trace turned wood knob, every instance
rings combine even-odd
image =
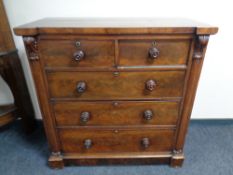
[[[148,55],[149,53],[149,58],[152,59],[156,59],[159,55],[159,50],[155,47],[151,47],[149,50]]]
[[[141,143],[144,148],[148,148],[150,144],[150,142],[149,138],[143,138],[141,141]]]
[[[84,51],[80,50],[78,51],[76,51],[73,55],[74,59],[77,61],[81,61],[85,56],[85,55]]]
[[[90,139],[85,139],[84,142],[84,147],[87,149],[91,148],[92,144],[92,140]]]
[[[156,81],[152,80],[148,80],[145,84],[146,89],[150,91],[153,91],[155,89],[157,84],[156,85]]]
[[[83,81],[79,81],[81,82],[78,82],[76,89],[78,93],[83,93],[86,89],[86,83]]]
[[[151,110],[145,110],[143,114],[144,119],[147,120],[151,120],[153,116],[153,111]]]
[[[80,121],[84,123],[88,122],[90,118],[90,112],[82,112],[80,116]]]

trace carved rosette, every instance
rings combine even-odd
[[[38,52],[38,43],[36,38],[34,37],[28,36],[23,38],[25,45],[28,57],[31,60],[37,60],[39,59]]]
[[[204,52],[203,54],[204,50],[208,43],[209,37],[209,35],[198,35],[197,38],[196,44],[193,56],[194,59],[199,60],[203,58],[204,54]]]

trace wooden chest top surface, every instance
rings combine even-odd
[[[20,26],[14,29],[15,33],[18,35],[26,35],[47,34],[51,33],[64,34],[72,33],[95,34],[145,34],[152,33],[150,34],[171,33],[185,33],[208,34],[214,34],[218,32],[218,28],[202,23],[193,20],[178,18],[46,18],[37,21]]]

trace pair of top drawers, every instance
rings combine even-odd
[[[155,40],[120,40],[116,41],[112,40],[85,40],[81,39],[79,40],[41,40],[40,49],[42,55],[45,63],[45,66],[50,67],[86,67],[107,68],[115,66],[138,66],[169,65],[185,65],[188,55],[190,43],[190,40]]]

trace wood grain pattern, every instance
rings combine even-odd
[[[187,60],[188,54],[189,53],[190,41],[188,40],[158,40],[154,39],[156,40],[120,40],[119,43],[119,65],[122,66],[137,66],[144,65],[148,66],[159,65],[185,65]],[[154,47],[159,50],[159,54],[157,58],[153,60],[149,56],[149,48],[152,48],[150,47]],[[153,45],[153,42],[155,42],[155,45]]]
[[[57,18],[41,20],[15,28],[15,33],[27,37],[35,37],[38,47],[36,51],[39,57],[30,61],[33,72],[44,120],[45,127],[51,150],[49,165],[53,168],[61,168],[65,165],[69,164],[88,165],[122,163],[120,164],[137,163],[167,163],[174,167],[182,166],[184,158],[183,148],[189,120],[200,74],[209,35],[217,32],[218,28],[188,20],[160,19],[139,19],[135,20],[129,19],[68,19]],[[29,52],[31,47],[26,45]]]
[[[40,47],[40,53],[41,57],[43,57],[45,64],[45,66],[50,67],[113,67],[114,65],[114,57],[115,53],[114,46],[114,41],[98,40],[88,40],[78,39],[78,37],[77,36],[77,40],[41,40],[39,47]],[[83,51],[85,55],[83,59],[79,61],[74,60],[74,53],[77,51]],[[76,47],[76,42],[80,42],[80,46]]]
[[[41,109],[44,125],[45,130],[46,134],[49,144],[50,150],[53,152],[58,152],[60,151],[60,147],[56,131],[54,127],[54,119],[52,116],[50,106],[48,100],[48,93],[46,83],[44,79],[43,69],[42,69],[41,65],[43,61],[42,59],[32,59],[34,60],[30,60],[30,65],[32,72],[32,73],[34,80],[35,85],[36,83],[36,90],[39,101],[39,104]],[[27,50],[27,46],[25,43],[26,48]],[[36,40],[37,40],[36,36],[35,39]],[[29,59],[29,55],[27,55],[28,57]]]
[[[3,0],[0,0],[0,52],[6,52],[12,50],[16,49],[15,48],[15,45],[13,39],[10,27],[7,16],[4,6]]]
[[[174,130],[157,130],[149,129],[145,130],[129,129],[122,129],[118,128],[116,129],[100,129],[96,130],[86,129],[61,129],[58,131],[61,139],[63,152],[70,153],[83,153],[81,154],[90,153],[100,153],[133,152],[144,152],[159,151],[157,152],[170,151],[172,148],[173,141],[174,135]],[[144,148],[141,143],[142,138],[147,137],[150,139],[150,145],[148,148]],[[92,139],[92,145],[89,149],[85,148],[84,143],[85,139]],[[77,134],[81,132],[83,134]]]
[[[180,34],[190,33],[205,34],[214,34],[218,32],[218,28],[209,25],[194,21],[186,19],[172,18],[127,18],[95,18],[91,19],[85,18],[48,18],[40,20],[27,24],[23,25],[14,29],[15,33],[18,35],[27,35],[50,34],[107,34],[105,35],[112,34],[156,34],[154,33],[163,34],[169,34],[173,33]]]
[[[179,97],[182,95],[182,91],[185,72],[181,71],[168,71],[160,72],[152,71],[150,72],[119,72],[119,75],[115,76],[112,72],[71,72],[73,73],[65,72],[54,72],[48,74],[48,81],[50,93],[51,97],[56,98],[67,97],[80,99],[84,100],[85,99],[99,100],[108,99],[132,99],[149,98],[147,99],[158,97]],[[145,84],[149,79],[154,79],[157,83],[157,87],[152,91],[148,91],[145,86]],[[77,83],[82,81],[86,82],[87,88],[83,93],[78,93],[76,89]]]
[[[193,52],[193,57],[191,66],[192,66],[190,71],[189,80],[187,85],[187,89],[184,100],[184,107],[181,114],[180,129],[179,127],[176,143],[176,150],[182,150],[185,141],[185,137],[187,132],[189,122],[191,115],[192,109],[194,102],[195,97],[201,71],[208,42],[209,38],[208,36],[206,37],[204,37],[206,41],[202,43],[204,43],[204,46],[199,39],[199,36],[197,36],[196,39],[196,45]],[[195,52],[200,52],[200,48],[199,50],[200,44],[202,48],[201,51],[201,55],[202,55],[201,59],[196,59],[195,54],[197,53]]]
[[[150,101],[140,102],[134,101],[136,102],[130,102],[114,101],[112,102],[60,102],[54,104],[54,109],[56,118],[57,126],[72,126],[76,125],[85,126],[90,126],[95,125],[93,126],[124,125],[176,125],[178,114],[179,103],[175,102],[156,102]],[[90,112],[90,119],[86,122],[82,122],[80,119],[80,114],[85,111]],[[149,109],[153,111],[153,116],[151,120],[146,120],[143,116],[144,111]]]
[[[170,163],[170,159],[172,155],[170,152],[144,152],[143,154],[139,152],[127,153],[122,152],[121,154],[117,153],[98,153],[92,154],[94,153],[88,154],[89,153],[84,154],[70,153],[64,153],[63,155],[64,163],[67,165],[107,165],[105,164],[112,165],[126,165],[130,164],[135,165],[147,165],[164,164],[168,164]]]

